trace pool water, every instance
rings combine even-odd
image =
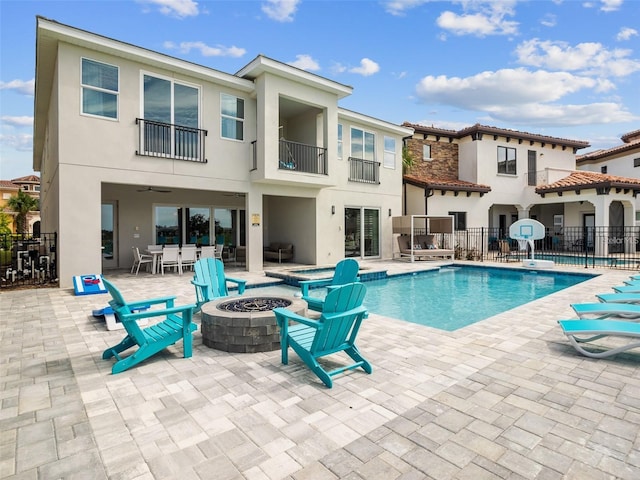
[[[446,267],[437,270],[393,277],[365,282],[367,293],[364,304],[370,312],[448,331],[453,331],[592,278],[590,274],[574,274],[513,269],[478,267]],[[278,286],[255,289],[263,291],[285,291],[290,295],[300,290],[293,287]],[[310,295],[321,297],[327,294],[325,289],[313,289]]]

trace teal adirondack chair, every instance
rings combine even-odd
[[[359,281],[358,273],[359,269],[359,263],[354,259],[347,258],[340,261],[336,264],[333,277],[332,279],[324,279],[300,281],[300,285],[302,294],[302,299],[306,301],[309,309],[320,312],[323,312],[323,307],[324,299],[316,297],[309,296],[309,289],[313,287],[321,287],[326,286],[329,291],[337,286],[341,286],[350,283]]]
[[[246,287],[246,280],[226,277],[224,270],[224,264],[220,259],[212,258],[205,258],[197,261],[194,267],[194,277],[191,283],[195,286],[196,294],[196,307],[195,312],[199,311],[203,304],[220,297],[230,296],[226,282],[231,282],[237,284],[238,294],[243,294]]]
[[[367,373],[372,373],[372,368],[370,364],[360,353],[355,343],[361,324],[366,315],[366,309],[362,304],[367,288],[361,283],[351,283],[331,290],[327,295],[324,304],[324,309],[319,319],[315,320],[301,316],[285,308],[277,308],[273,310],[280,328],[281,336],[281,358],[284,365],[288,364],[288,348],[291,347],[303,361],[322,381],[327,387],[332,388],[332,377],[345,371],[361,367]],[[345,352],[355,363],[327,371],[319,364],[318,359],[339,352]]]
[[[192,321],[194,305],[174,306],[175,297],[163,297],[133,302],[126,302],[121,293],[112,283],[103,278],[103,282],[113,299],[109,303],[128,334],[119,344],[104,350],[102,357],[104,359],[115,357],[117,361],[112,368],[112,374],[123,372],[179,341],[183,340],[184,359],[192,356],[192,332],[198,328]],[[139,327],[137,320],[152,317],[166,317],[163,321],[143,329]],[[128,356],[122,358],[119,354],[135,346],[139,346],[137,350]],[[136,307],[147,306],[152,307],[142,311],[136,311]],[[164,305],[164,309],[153,309],[153,305]]]

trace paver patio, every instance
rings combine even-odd
[[[4,291],[0,294],[1,353],[0,358],[0,477],[10,479],[290,479],[561,479],[640,479],[640,350],[596,361],[579,355],[567,342],[555,320],[573,316],[569,303],[595,300],[594,295],[622,282],[631,272],[611,270],[587,270],[602,276],[459,330],[446,332],[372,314],[361,329],[358,345],[375,369],[371,376],[357,370],[335,378],[333,389],[328,389],[291,353],[289,365],[280,365],[280,351],[252,354],[232,354],[207,348],[196,331],[193,358],[183,359],[181,343],[128,371],[112,376],[112,362],[100,359],[103,350],[123,337],[123,331],[107,331],[104,324],[90,316],[92,310],[105,306],[109,295],[74,296],[73,290],[52,289]],[[176,294],[180,304],[196,300],[189,276],[117,273],[108,275],[129,300]],[[425,263],[387,262],[389,269],[422,269]],[[253,283],[264,279],[261,275],[233,272]]]

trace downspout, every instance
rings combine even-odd
[[[425,215],[428,215],[428,198],[434,195],[434,190],[432,189],[425,188],[425,211]]]

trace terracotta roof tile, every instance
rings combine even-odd
[[[584,171],[575,171],[566,177],[547,185],[543,185],[536,187],[536,193],[541,193],[577,190],[588,188],[596,188],[601,187],[608,188],[612,187],[627,188],[640,191],[640,179],[622,177],[594,172]]]
[[[444,129],[405,122],[403,126],[410,127],[414,129],[416,133],[429,133],[434,135],[449,136],[453,138],[462,138],[466,136],[478,133],[504,136],[508,137],[534,141],[544,143],[568,146],[572,147],[576,149],[586,148],[590,146],[588,142],[561,138],[525,132],[478,124],[457,131]]]
[[[442,190],[459,191],[466,191],[481,192],[485,193],[491,191],[491,187],[490,186],[454,179],[443,179],[425,176],[405,175],[403,177],[406,182],[417,186]]]

